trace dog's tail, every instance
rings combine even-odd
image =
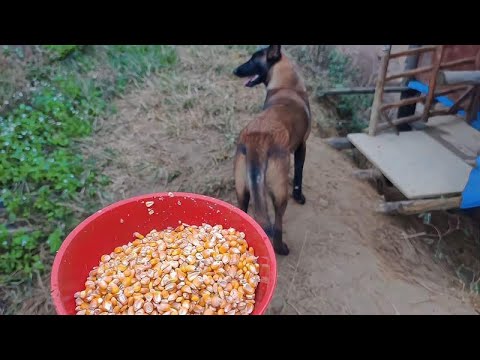
[[[249,135],[246,145],[247,180],[253,206],[253,212],[254,218],[266,232],[269,235],[271,235],[271,225],[268,213],[267,199],[266,180],[266,176],[268,161],[268,155],[271,142],[271,137],[267,134],[255,133]]]

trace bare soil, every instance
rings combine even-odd
[[[307,156],[304,175],[304,189],[307,202],[303,206],[290,201],[284,221],[284,238],[290,249],[290,256],[278,258],[278,286],[268,314],[475,314],[468,291],[464,291],[450,265],[434,256],[438,239],[432,236],[415,236],[422,231],[435,235],[435,230],[420,228],[416,220],[378,215],[373,210],[381,198],[369,184],[358,181],[351,176],[354,166],[348,155],[333,150],[325,144],[317,127],[307,142]],[[263,88],[249,89],[231,75],[233,68],[249,57],[249,51],[240,47],[230,48],[223,46],[179,46],[181,62],[175,73],[150,79],[143,87],[117,101],[118,115],[98,122],[96,135],[83,147],[86,153],[95,153],[113,182],[103,196],[105,205],[123,198],[156,191],[187,191],[208,194],[236,204],[233,188],[233,165],[234,141],[239,131],[261,108],[265,93]],[[358,62],[365,72],[377,70],[374,65],[369,69],[370,61],[376,62],[372,49],[345,49],[367,53]],[[333,115],[312,99],[313,117],[327,117]],[[42,306],[35,313],[51,313],[51,306]],[[30,313],[24,307],[21,313]]]
[[[468,299],[462,299],[456,286],[454,278],[448,275],[440,264],[436,263],[430,252],[426,251],[416,238],[409,239],[401,220],[376,214],[372,211],[380,198],[369,184],[360,183],[351,177],[354,167],[340,154],[329,148],[318,137],[312,137],[308,143],[307,165],[305,169],[305,195],[308,202],[302,206],[291,201],[285,218],[286,240],[291,250],[289,257],[278,258],[279,266],[278,289],[269,313],[276,314],[474,314]]]

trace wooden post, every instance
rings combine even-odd
[[[461,195],[456,197],[431,199],[402,201],[383,203],[377,207],[376,211],[384,214],[393,215],[397,214],[408,215],[419,214],[434,211],[447,210],[457,208],[459,208],[461,203]]]
[[[376,128],[380,118],[380,107],[382,103],[383,95],[383,90],[386,76],[388,68],[389,60],[391,49],[391,45],[385,45],[383,51],[384,53],[382,57],[381,62],[379,69],[379,73],[377,81],[370,119],[369,128],[369,136],[375,136]]]
[[[424,112],[422,116],[422,121],[427,122],[430,114],[430,110],[432,106],[434,98],[435,91],[436,89],[437,75],[440,68],[441,62],[443,57],[444,45],[439,45],[435,53],[434,62],[433,62],[431,75],[429,83],[429,91],[427,95],[427,98],[425,103]]]

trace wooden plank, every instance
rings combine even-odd
[[[397,102],[382,105],[380,109],[383,111],[390,108],[398,107],[423,102],[427,99],[427,95],[422,95],[420,96],[414,97],[406,99],[401,100]],[[455,86],[455,87],[444,88],[444,89],[438,91],[434,93],[434,98],[436,98],[440,96],[444,96],[448,94],[452,93],[464,88],[464,86],[459,87]]]
[[[406,50],[394,53],[393,52],[390,56],[391,59],[405,56],[418,54],[420,53],[432,51],[435,51],[436,47],[437,46],[426,46],[428,47],[413,48]]]
[[[406,99],[401,100],[397,102],[382,105],[380,109],[382,110],[380,111],[384,111],[388,109],[407,105],[416,104],[416,103],[424,101],[426,98],[426,96],[416,96],[418,97],[414,97]]]
[[[453,106],[450,108],[450,112],[451,114],[455,114],[460,110],[460,106],[468,97],[472,95],[471,93],[474,88],[473,86],[469,86],[455,102]]]
[[[471,161],[475,159],[480,152],[480,132],[468,125],[463,118],[455,115],[450,115],[446,116],[438,116],[430,118],[424,131],[427,134],[442,144],[449,149],[456,155],[465,161]]]
[[[448,86],[444,87],[443,86],[441,90],[436,91],[434,96],[436,97],[448,95],[460,91],[458,90],[463,90],[469,88],[468,86],[464,85],[454,85],[452,86]]]
[[[391,75],[390,75],[385,78],[385,82],[387,82],[394,79],[406,77],[410,77],[423,73],[431,71],[434,68],[431,66],[425,66],[427,67],[423,67],[398,73]]]
[[[423,131],[412,131],[410,132],[403,132],[398,135],[387,133],[383,133],[373,137],[363,134],[348,134],[348,138],[363,155],[391,181],[406,198],[413,199],[428,198],[458,194],[462,192],[471,171],[471,167]]]
[[[388,124],[395,132],[397,135],[399,132],[399,131],[397,127],[390,118],[389,116],[382,111],[381,114],[381,118],[383,121],[383,122]]]
[[[433,211],[447,210],[457,208],[459,208],[461,203],[461,195],[456,197],[446,198],[419,200],[414,200],[382,203],[377,207],[376,211],[382,213],[390,215],[409,215],[425,213]]]
[[[410,116],[399,118],[392,120],[392,125],[397,126],[403,124],[407,124],[416,121],[420,120],[422,116],[421,114],[415,114]],[[388,123],[382,123],[377,126],[377,130],[378,132],[391,128],[391,125]]]
[[[446,116],[451,114],[451,113],[450,109],[442,109],[440,110],[436,110],[430,111],[429,117],[430,116],[432,117],[437,116]]]
[[[453,67],[461,65],[465,65],[467,64],[474,63],[476,58],[474,55],[473,57],[469,57],[447,62],[440,64],[440,69],[444,69]]]

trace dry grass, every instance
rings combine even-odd
[[[234,142],[241,128],[261,109],[264,98],[264,89],[260,87],[250,89],[243,87],[243,82],[232,75],[232,70],[248,58],[253,48],[218,46],[178,46],[180,61],[174,70],[148,79],[141,88],[133,91],[116,101],[117,114],[106,119],[98,119],[95,125],[95,135],[82,144],[85,157],[94,156],[106,175],[111,178],[112,183],[100,196],[104,205],[139,194],[163,191],[185,191],[211,195],[235,204],[233,188],[233,166]],[[0,289],[0,312],[51,314],[53,310],[50,300],[48,273],[44,277],[36,279],[37,284],[33,288],[23,285]],[[337,119],[335,111],[328,106],[322,106],[312,100],[312,115],[323,136],[335,135],[334,127],[330,127]],[[301,63],[309,90],[313,90],[319,80],[311,74],[311,65]],[[304,47],[291,46],[286,49],[296,56],[302,52],[315,56],[316,47]],[[419,238],[413,238],[408,241],[423,253],[424,246],[418,246]],[[398,251],[412,251],[409,247]],[[13,305],[7,310],[7,303]]]
[[[131,93],[116,102],[117,113],[114,117],[97,122],[97,134],[84,145],[86,155],[94,155],[103,161],[105,173],[114,181],[102,198],[107,203],[142,193],[161,191],[187,191],[208,194],[222,197],[232,189],[233,183],[231,178],[233,149],[235,139],[240,129],[262,105],[262,89],[243,89],[241,82],[233,77],[232,70],[235,65],[241,63],[249,54],[242,48],[233,50],[223,46],[203,47],[179,47],[180,63],[173,73],[164,74],[148,80],[143,89]]]
[[[50,274],[47,273],[42,276],[37,274],[36,278],[33,282],[33,284],[26,284],[18,286],[10,286],[4,289],[0,289],[0,315],[13,313],[17,315],[53,315],[55,312],[50,294]]]
[[[0,47],[0,113],[4,112],[6,109],[17,101],[21,101],[24,96],[29,92],[30,85],[27,79],[28,67],[41,67],[44,63],[44,59],[41,54],[40,46],[24,45],[6,45]]]
[[[50,272],[48,271],[42,275],[35,273],[34,278],[30,281],[15,283],[0,286],[0,315],[10,314],[25,315],[34,315],[43,314],[41,315],[55,314],[53,305],[50,294]],[[47,269],[50,269],[54,257],[45,249],[41,249],[40,256]]]
[[[235,78],[232,74],[233,69],[248,59],[254,48],[246,46],[178,46],[180,60],[175,69],[150,78],[139,88],[115,101],[116,114],[106,119],[97,119],[95,125],[95,135],[83,143],[82,147],[85,158],[94,157],[112,182],[100,196],[104,205],[139,194],[163,191],[186,191],[210,195],[234,203],[233,162],[235,140],[241,128],[261,109],[265,95],[263,87],[245,88],[241,79]],[[37,284],[32,288],[26,285],[14,286],[0,290],[0,298],[12,306],[3,312],[48,314],[52,312],[50,300],[48,275],[36,280]],[[322,109],[316,104],[312,104],[312,114],[322,114]]]
[[[233,69],[250,57],[252,48],[243,46],[179,46],[180,63],[174,71],[149,79],[142,88],[129,94],[116,102],[117,113],[114,117],[98,121],[96,135],[84,145],[86,156],[94,155],[103,163],[105,172],[113,181],[107,192],[101,195],[105,204],[143,193],[163,191],[186,191],[215,196],[232,202],[234,144],[240,130],[261,109],[264,98],[264,87],[244,88],[243,81],[232,76]],[[312,112],[315,119],[334,118],[335,114],[312,101]],[[313,88],[312,78],[306,77],[309,88]],[[295,46],[287,50],[295,51]]]

